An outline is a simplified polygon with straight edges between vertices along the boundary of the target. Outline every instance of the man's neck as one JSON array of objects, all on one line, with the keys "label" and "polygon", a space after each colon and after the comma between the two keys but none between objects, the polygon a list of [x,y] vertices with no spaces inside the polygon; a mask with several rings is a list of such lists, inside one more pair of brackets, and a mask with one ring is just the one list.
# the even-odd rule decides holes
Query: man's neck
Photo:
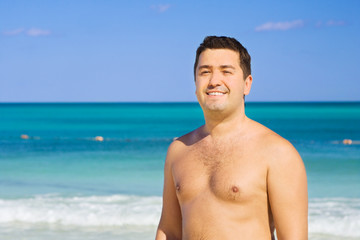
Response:
[{"label": "man's neck", "polygon": [[213,137],[220,137],[227,136],[232,133],[244,130],[244,126],[247,122],[247,118],[244,112],[244,110],[232,114],[231,115],[227,115],[219,113],[204,113],[205,120],[205,124],[203,130],[204,130],[204,134],[209,135]]}]

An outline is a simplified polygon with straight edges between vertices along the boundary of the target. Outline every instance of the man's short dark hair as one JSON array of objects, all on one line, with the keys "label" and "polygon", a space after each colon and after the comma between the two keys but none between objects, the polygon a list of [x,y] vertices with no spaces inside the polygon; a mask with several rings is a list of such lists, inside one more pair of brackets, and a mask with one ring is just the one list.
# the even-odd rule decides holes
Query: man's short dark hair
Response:
[{"label": "man's short dark hair", "polygon": [[196,69],[197,67],[200,54],[207,49],[229,49],[239,53],[239,57],[240,57],[239,61],[241,69],[242,69],[243,73],[244,81],[251,73],[251,58],[246,48],[239,42],[234,38],[222,36],[207,36],[203,41],[198,48],[196,52],[196,57],[194,67],[194,76],[196,79]]}]

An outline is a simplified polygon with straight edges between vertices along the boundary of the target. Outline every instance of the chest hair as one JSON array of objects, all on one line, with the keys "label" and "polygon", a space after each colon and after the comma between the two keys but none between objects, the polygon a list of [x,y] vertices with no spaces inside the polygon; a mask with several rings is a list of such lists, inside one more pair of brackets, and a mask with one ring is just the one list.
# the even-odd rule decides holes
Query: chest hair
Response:
[{"label": "chest hair", "polygon": [[209,140],[201,141],[197,144],[194,147],[195,158],[198,162],[202,163],[205,168],[210,176],[217,172],[222,168],[232,163],[234,159],[234,154],[238,155],[241,150],[236,148],[236,142],[233,138],[228,140]]}]

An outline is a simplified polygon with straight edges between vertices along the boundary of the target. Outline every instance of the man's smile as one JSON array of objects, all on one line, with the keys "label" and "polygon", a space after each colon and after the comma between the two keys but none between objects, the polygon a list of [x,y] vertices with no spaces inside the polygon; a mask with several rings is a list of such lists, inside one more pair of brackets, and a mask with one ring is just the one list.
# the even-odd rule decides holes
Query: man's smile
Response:
[{"label": "man's smile", "polygon": [[206,91],[206,95],[213,96],[221,96],[227,94],[228,91],[224,89],[217,88],[215,89],[207,89]]},{"label": "man's smile", "polygon": [[226,93],[222,92],[208,92],[207,95],[214,96],[224,95]]}]

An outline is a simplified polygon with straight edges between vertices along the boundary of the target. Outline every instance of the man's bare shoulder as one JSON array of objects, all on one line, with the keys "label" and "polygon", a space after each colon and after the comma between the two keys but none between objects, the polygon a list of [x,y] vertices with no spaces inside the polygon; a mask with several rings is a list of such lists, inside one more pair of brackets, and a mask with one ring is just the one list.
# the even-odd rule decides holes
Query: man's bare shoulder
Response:
[{"label": "man's bare shoulder", "polygon": [[176,159],[177,157],[178,156],[184,154],[185,151],[188,151],[189,148],[199,140],[199,132],[201,128],[202,127],[199,128],[194,130],[180,137],[174,138],[168,149],[168,156],[167,158],[171,160],[169,161],[174,161],[171,159]]},{"label": "man's bare shoulder", "polygon": [[204,126],[202,126],[198,128],[178,138],[176,138],[176,141],[179,141],[183,144],[187,146],[190,146],[196,143],[197,142],[201,139],[201,135],[202,129]]},{"label": "man's bare shoulder", "polygon": [[284,164],[289,161],[302,161],[297,151],[293,145],[289,141],[265,126],[255,121],[251,120],[252,129],[254,129],[254,137],[256,141],[259,146],[258,147],[262,149],[261,152],[266,155],[268,162],[270,165],[278,163]]}]

